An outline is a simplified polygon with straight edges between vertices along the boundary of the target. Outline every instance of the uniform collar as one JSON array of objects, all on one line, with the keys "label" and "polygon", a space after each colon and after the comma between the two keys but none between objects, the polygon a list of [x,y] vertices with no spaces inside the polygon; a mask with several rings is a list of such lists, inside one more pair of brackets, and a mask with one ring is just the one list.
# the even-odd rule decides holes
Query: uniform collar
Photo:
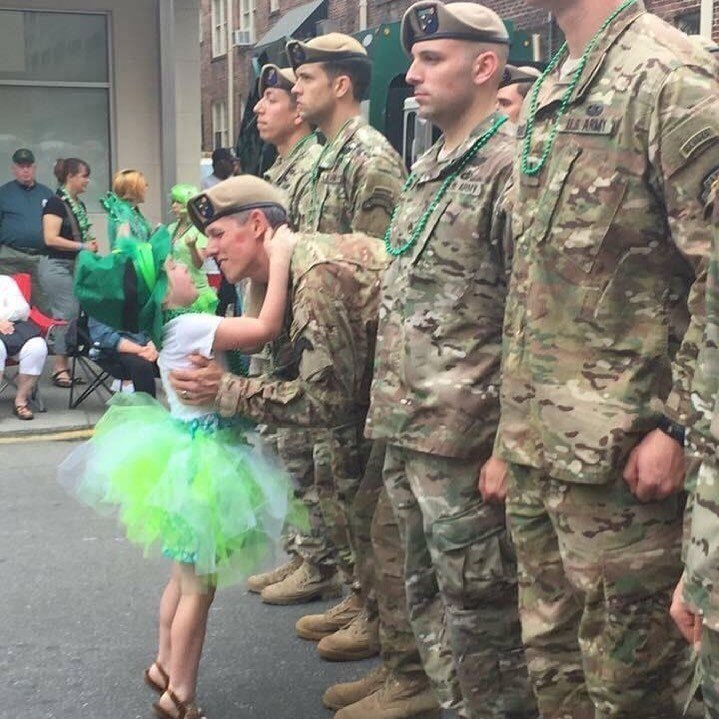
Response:
[{"label": "uniform collar", "polygon": [[477,125],[466,139],[448,155],[440,160],[440,153],[445,144],[443,135],[433,147],[416,162],[412,170],[412,174],[418,177],[418,182],[430,182],[437,179],[462,156],[468,151],[477,139],[490,128],[500,115],[499,111],[495,111]]},{"label": "uniform collar", "polygon": [[[640,17],[646,13],[645,5],[643,0],[637,0],[634,4],[624,10],[602,34],[595,48],[588,58],[585,68],[570,100],[570,104],[576,103],[584,96],[603,65],[609,51],[632,24]],[[537,105],[539,111],[555,102],[559,102],[571,81],[571,78],[560,78],[561,62],[549,77],[550,82],[545,82],[540,90]]]},{"label": "uniform collar", "polygon": [[326,170],[334,167],[340,154],[344,147],[353,137],[359,130],[367,124],[365,120],[360,116],[356,116],[351,118],[342,126],[333,140],[329,142],[322,154],[319,161],[319,168]]}]

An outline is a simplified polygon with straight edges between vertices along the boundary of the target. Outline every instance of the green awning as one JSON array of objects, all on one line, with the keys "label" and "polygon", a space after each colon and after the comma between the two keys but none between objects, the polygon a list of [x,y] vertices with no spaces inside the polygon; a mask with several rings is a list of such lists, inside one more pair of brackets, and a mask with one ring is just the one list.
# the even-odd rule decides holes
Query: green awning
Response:
[{"label": "green awning", "polygon": [[[311,22],[313,23],[326,16],[326,8],[327,0],[313,0],[288,11],[271,27],[265,35],[256,42],[254,51],[260,51],[264,47],[279,41],[283,42],[287,39],[294,36],[301,29],[304,24]],[[321,18],[320,13],[323,8],[325,12]],[[313,31],[307,35],[314,35]]]}]

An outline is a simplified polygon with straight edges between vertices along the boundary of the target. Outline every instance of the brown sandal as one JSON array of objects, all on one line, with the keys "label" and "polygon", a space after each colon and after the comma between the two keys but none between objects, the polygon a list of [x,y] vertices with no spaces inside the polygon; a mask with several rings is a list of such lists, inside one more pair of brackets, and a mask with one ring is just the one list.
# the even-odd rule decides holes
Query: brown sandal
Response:
[{"label": "brown sandal", "polygon": [[33,420],[34,416],[27,403],[22,405],[14,405],[13,413],[18,419],[26,421]]},{"label": "brown sandal", "polygon": [[[169,676],[163,667],[157,662],[152,662],[154,664],[144,671],[144,680],[147,685],[160,695],[166,691],[169,685]],[[153,665],[161,677],[164,684],[160,684],[151,677],[150,672]]]},{"label": "brown sandal", "polygon": [[177,710],[177,714],[171,714],[163,707],[158,703],[153,703],[152,707],[156,715],[162,719],[206,719],[201,709],[195,705],[193,701],[181,701],[170,687],[162,694],[167,694]]}]

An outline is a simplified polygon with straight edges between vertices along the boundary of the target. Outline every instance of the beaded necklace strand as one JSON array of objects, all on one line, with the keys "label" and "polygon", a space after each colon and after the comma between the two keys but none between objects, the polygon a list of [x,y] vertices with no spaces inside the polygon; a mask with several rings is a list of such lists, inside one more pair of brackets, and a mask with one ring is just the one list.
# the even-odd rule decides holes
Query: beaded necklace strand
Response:
[{"label": "beaded necklace strand", "polygon": [[90,223],[86,209],[82,202],[72,197],[65,187],[61,186],[57,193],[60,198],[68,204],[77,222],[81,237],[82,242],[84,243],[91,239],[90,234],[91,223]]},{"label": "beaded necklace strand", "polygon": [[580,59],[569,86],[562,97],[559,107],[556,112],[550,134],[543,146],[541,156],[537,162],[532,164],[530,157],[536,115],[538,107],[538,97],[541,87],[547,76],[555,70],[568,48],[566,41],[554,56],[545,70],[533,86],[532,90],[521,159],[521,171],[528,176],[536,176],[542,171],[554,146],[561,119],[566,112],[575,89],[586,66],[589,57],[599,42],[600,37],[619,15],[636,2],[636,0],[625,0],[605,21],[590,41]]},{"label": "beaded necklace strand", "polygon": [[[405,254],[413,247],[424,230],[431,216],[454,181],[466,166],[495,135],[508,119],[505,115],[496,118],[488,130],[480,136],[464,154],[453,163],[454,167],[452,171],[444,180],[431,201],[416,224],[409,238],[405,243],[398,247],[392,246],[391,237],[399,206],[395,206],[392,216],[384,237],[386,251],[395,258]],[[415,183],[415,175],[411,174],[406,181],[401,194],[405,194]]]}]

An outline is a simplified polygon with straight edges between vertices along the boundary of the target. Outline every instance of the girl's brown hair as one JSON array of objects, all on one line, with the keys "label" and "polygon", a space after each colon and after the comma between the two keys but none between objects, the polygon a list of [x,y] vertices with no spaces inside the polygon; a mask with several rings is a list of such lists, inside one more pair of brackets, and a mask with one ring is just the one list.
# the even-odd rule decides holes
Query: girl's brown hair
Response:
[{"label": "girl's brown hair", "polygon": [[144,199],[144,193],[147,187],[147,182],[142,172],[130,169],[125,169],[116,173],[113,179],[112,186],[112,191],[119,197],[130,202],[138,203]]}]

